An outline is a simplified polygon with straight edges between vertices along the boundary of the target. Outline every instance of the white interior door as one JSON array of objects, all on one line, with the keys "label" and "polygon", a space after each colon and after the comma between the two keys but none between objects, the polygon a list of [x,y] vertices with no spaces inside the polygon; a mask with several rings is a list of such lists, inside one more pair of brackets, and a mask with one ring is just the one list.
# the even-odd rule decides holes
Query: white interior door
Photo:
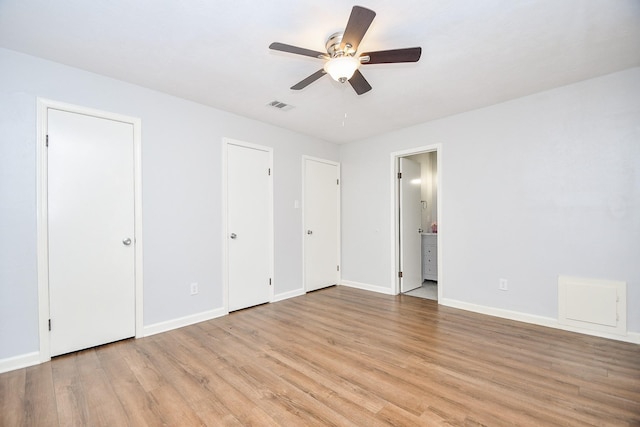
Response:
[{"label": "white interior door", "polygon": [[339,188],[339,167],[336,163],[314,159],[304,158],[304,198],[303,202],[304,212],[304,275],[305,291],[311,291],[337,284],[339,275]]},{"label": "white interior door", "polygon": [[51,324],[50,341],[51,356],[58,355],[134,336],[135,323],[134,178],[133,124],[52,109],[48,109],[47,118],[48,148],[48,205],[49,303]]},{"label": "white interior door", "polygon": [[401,175],[400,186],[400,269],[402,273],[401,284],[401,292],[406,292],[421,286],[422,282],[421,267],[421,236],[420,232],[421,222],[421,175],[419,163],[406,158],[401,158],[399,163]]},{"label": "white interior door", "polygon": [[227,144],[227,178],[227,268],[228,300],[229,312],[268,302],[271,298],[270,280],[272,247],[271,238],[271,155],[269,151],[257,148],[232,144]]}]

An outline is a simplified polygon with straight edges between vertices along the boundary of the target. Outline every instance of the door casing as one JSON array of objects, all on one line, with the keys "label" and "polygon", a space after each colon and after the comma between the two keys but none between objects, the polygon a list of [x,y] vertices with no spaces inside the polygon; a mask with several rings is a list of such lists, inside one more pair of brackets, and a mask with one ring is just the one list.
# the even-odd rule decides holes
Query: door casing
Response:
[{"label": "door casing", "polygon": [[135,259],[134,263],[135,273],[135,338],[143,337],[143,276],[142,261],[143,257],[141,175],[141,119],[59,102],[42,98],[37,98],[37,171],[37,207],[37,250],[39,334],[39,358],[41,363],[51,360],[50,351],[49,320],[50,311],[49,302],[49,287],[48,272],[49,268],[48,253],[48,175],[47,152],[48,109],[52,109],[75,113],[128,123],[133,126],[134,188],[134,217]]}]

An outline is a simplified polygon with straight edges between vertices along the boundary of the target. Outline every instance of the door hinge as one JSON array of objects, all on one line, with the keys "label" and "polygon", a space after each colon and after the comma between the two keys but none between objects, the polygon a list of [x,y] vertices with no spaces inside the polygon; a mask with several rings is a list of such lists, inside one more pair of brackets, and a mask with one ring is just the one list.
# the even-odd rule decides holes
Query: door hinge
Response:
[{"label": "door hinge", "polygon": [[335,180],[337,181],[337,185],[340,185],[339,179]]},{"label": "door hinge", "polygon": [[50,146],[49,145],[49,135],[46,135],[46,147]]},{"label": "door hinge", "polygon": [[340,271],[340,268],[338,264],[337,267],[337,271]]},{"label": "door hinge", "polygon": [[49,319],[48,322],[48,330],[51,331],[51,319]]},{"label": "door hinge", "polygon": [[268,176],[271,176],[271,168],[268,168]]},{"label": "door hinge", "polygon": [[400,172],[399,171],[397,175],[398,179],[401,179],[402,177],[402,173]]},{"label": "door hinge", "polygon": [[272,284],[272,280],[273,279],[269,278],[269,286],[273,285]]},{"label": "door hinge", "polygon": [[402,272],[398,272],[398,277],[401,278],[403,277],[403,273]]}]

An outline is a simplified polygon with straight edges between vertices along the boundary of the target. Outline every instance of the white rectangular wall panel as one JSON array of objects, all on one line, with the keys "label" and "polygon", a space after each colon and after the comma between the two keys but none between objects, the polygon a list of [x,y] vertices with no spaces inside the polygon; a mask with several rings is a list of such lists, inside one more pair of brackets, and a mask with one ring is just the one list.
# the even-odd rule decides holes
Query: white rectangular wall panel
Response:
[{"label": "white rectangular wall panel", "polygon": [[604,331],[622,334],[626,334],[626,282],[617,281],[590,279],[566,276],[560,276],[558,281],[559,301],[559,323],[580,328],[598,331]]}]

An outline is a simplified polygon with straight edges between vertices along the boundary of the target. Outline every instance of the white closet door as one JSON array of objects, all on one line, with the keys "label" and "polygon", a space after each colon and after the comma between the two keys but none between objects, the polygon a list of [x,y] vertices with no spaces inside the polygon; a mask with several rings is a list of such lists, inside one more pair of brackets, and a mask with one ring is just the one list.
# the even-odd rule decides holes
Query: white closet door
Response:
[{"label": "white closet door", "polygon": [[239,145],[229,144],[227,148],[227,210],[228,296],[229,312],[268,302],[271,296],[270,284],[271,244],[270,234],[271,226],[270,155],[268,151]]},{"label": "white closet door", "polygon": [[58,355],[130,337],[135,335],[134,167],[133,124],[74,113],[49,108],[47,117],[48,149],[48,232],[50,317],[51,321],[50,343],[52,356]]},{"label": "white closet door", "polygon": [[308,292],[337,284],[339,275],[338,269],[339,261],[339,198],[340,194],[338,182],[339,176],[339,168],[337,163],[306,158],[304,162],[304,274],[305,289]]}]

